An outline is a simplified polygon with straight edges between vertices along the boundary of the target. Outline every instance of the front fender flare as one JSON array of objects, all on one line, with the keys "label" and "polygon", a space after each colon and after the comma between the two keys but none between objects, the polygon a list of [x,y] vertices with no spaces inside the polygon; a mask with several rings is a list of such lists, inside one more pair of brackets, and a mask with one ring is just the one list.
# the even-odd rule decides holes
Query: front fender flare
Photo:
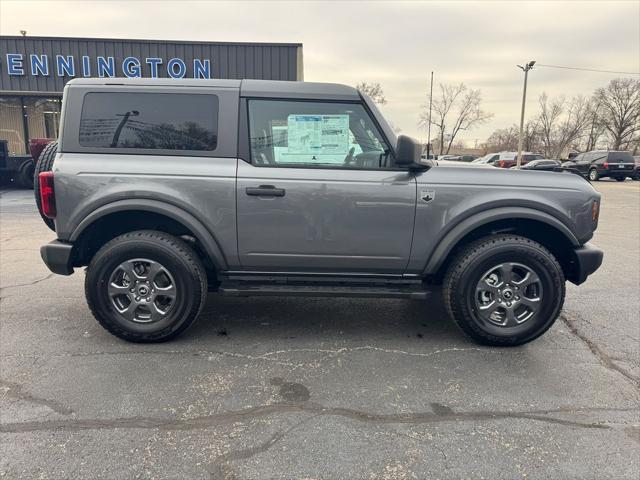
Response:
[{"label": "front fender flare", "polygon": [[477,213],[459,222],[441,238],[427,261],[423,274],[430,275],[437,273],[449,254],[460,240],[469,233],[474,230],[495,221],[507,219],[524,219],[540,221],[556,229],[566,237],[574,247],[579,247],[581,244],[570,228],[557,218],[545,212],[527,207],[500,207]]},{"label": "front fender flare", "polygon": [[192,215],[181,208],[171,204],[160,201],[147,199],[136,199],[134,200],[122,200],[111,202],[92,211],[79,223],[70,235],[69,241],[73,242],[77,240],[86,228],[102,217],[117,212],[137,210],[152,212],[166,216],[178,222],[191,231],[202,246],[212,262],[218,271],[228,269],[227,261],[214,236],[202,223]]}]

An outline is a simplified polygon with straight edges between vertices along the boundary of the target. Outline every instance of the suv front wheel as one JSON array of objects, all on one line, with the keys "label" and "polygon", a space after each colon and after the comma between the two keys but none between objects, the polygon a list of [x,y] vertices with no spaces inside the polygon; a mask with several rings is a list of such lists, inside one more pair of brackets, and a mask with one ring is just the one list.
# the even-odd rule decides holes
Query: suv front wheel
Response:
[{"label": "suv front wheel", "polygon": [[596,168],[593,168],[589,170],[588,177],[590,181],[598,181],[600,177],[598,172]]},{"label": "suv front wheel", "polygon": [[496,235],[479,239],[465,247],[456,257],[449,268],[444,281],[443,292],[445,305],[450,315],[461,329],[478,343],[500,346],[517,346],[533,340],[544,333],[555,322],[563,305],[565,292],[565,278],[561,267],[555,257],[543,246],[527,238],[514,235]]},{"label": "suv front wheel", "polygon": [[136,231],[118,236],[103,246],[93,258],[87,270],[85,281],[85,291],[88,304],[94,316],[103,327],[114,335],[131,342],[160,342],[176,337],[193,323],[204,305],[207,292],[207,278],[203,264],[193,249],[183,240],[168,234],[156,231]]}]

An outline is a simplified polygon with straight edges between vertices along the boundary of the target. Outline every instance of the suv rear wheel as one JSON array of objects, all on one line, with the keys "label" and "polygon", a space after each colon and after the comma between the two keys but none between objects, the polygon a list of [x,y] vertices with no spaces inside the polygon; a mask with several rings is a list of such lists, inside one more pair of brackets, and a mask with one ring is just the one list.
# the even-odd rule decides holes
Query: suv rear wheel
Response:
[{"label": "suv rear wheel", "polygon": [[194,250],[184,241],[166,233],[155,231],[134,231],[115,238],[102,247],[96,254],[88,267],[85,282],[85,291],[88,304],[94,316],[103,327],[111,333],[125,340],[135,342],[160,342],[176,337],[193,323],[204,305],[207,292],[207,281],[204,266]]},{"label": "suv rear wheel", "polygon": [[598,181],[600,177],[596,168],[593,168],[589,170],[588,177],[590,181]]},{"label": "suv rear wheel", "polygon": [[553,255],[541,245],[524,237],[513,235],[494,235],[471,243],[456,256],[445,277],[443,292],[445,305],[452,318],[465,333],[477,342],[488,345],[511,346],[524,344],[540,336],[555,322],[563,305],[565,292],[565,278],[561,267]]}]

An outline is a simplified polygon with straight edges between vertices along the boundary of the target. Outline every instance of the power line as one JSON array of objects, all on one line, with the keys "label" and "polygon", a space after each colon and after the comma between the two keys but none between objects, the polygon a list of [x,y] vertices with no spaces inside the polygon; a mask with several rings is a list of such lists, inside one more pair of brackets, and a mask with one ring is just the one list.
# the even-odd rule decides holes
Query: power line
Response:
[{"label": "power line", "polygon": [[585,71],[603,73],[621,74],[630,75],[640,75],[640,72],[633,72],[615,71],[595,69],[583,68],[579,67],[561,66],[557,65],[539,64],[538,62],[537,66],[543,67],[574,70]]}]

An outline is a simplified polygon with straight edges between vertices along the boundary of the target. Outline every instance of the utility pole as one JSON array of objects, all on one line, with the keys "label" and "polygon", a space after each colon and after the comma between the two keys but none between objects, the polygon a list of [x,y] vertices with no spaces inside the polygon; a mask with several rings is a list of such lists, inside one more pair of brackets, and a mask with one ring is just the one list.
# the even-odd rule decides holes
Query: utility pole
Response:
[{"label": "utility pole", "polygon": [[113,148],[117,148],[118,146],[119,139],[122,130],[129,119],[130,116],[138,116],[139,112],[135,110],[129,111],[123,114],[116,114],[116,116],[123,117],[116,129],[114,133],[110,147]]},{"label": "utility pole", "polygon": [[527,85],[528,71],[531,70],[536,62],[533,60],[523,66],[517,65],[524,73],[524,83],[522,104],[518,145],[518,150],[516,162],[516,169],[520,169],[522,161],[523,132],[524,122],[525,109],[526,97]]},{"label": "utility pole", "polygon": [[432,104],[433,81],[433,70],[431,73],[430,89],[429,106],[428,124],[427,145],[427,158],[428,160],[430,155],[431,127]]}]

